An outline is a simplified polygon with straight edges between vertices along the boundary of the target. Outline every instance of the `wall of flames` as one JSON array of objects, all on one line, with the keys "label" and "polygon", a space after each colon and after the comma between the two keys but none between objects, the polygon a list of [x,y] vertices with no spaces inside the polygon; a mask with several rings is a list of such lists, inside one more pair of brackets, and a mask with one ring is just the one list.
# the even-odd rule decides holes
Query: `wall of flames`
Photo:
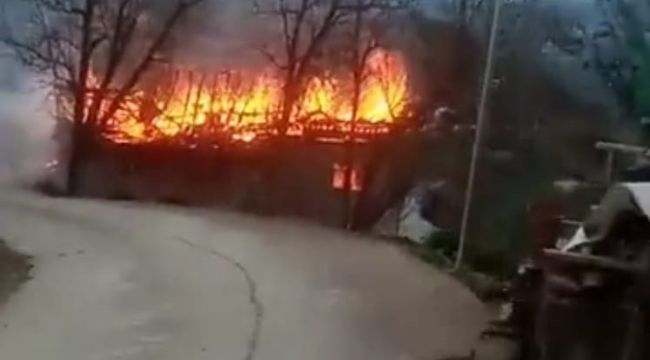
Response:
[{"label": "wall of flames", "polygon": [[[261,138],[277,135],[277,129],[274,125],[280,114],[283,93],[281,78],[269,70],[255,74],[239,71],[225,71],[208,75],[191,71],[177,71],[146,90],[140,90],[131,96],[113,118],[105,125],[104,136],[112,142],[132,144],[171,141],[187,143],[193,146],[200,143],[217,144],[224,141],[249,143]],[[288,136],[302,136],[313,134],[316,139],[324,141],[345,141],[351,133],[365,138],[389,133],[392,125],[408,115],[410,97],[407,72],[403,57],[397,52],[380,49],[371,54],[368,61],[356,118],[353,114],[353,83],[350,76],[338,76],[334,74],[325,74],[309,80],[293,110],[287,132]]]}]

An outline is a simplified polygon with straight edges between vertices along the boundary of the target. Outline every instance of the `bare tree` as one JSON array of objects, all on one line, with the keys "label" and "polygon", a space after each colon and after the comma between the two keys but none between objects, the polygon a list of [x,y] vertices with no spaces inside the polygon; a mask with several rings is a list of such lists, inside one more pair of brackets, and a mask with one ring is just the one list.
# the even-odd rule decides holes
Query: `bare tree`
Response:
[{"label": "bare tree", "polygon": [[[265,43],[260,49],[261,53],[273,64],[282,76],[282,100],[278,110],[278,114],[274,120],[274,126],[278,132],[274,148],[275,155],[264,170],[269,180],[265,203],[268,211],[274,211],[275,204],[282,203],[275,197],[281,197],[283,187],[279,165],[285,155],[285,139],[292,117],[297,113],[296,108],[307,82],[309,74],[313,70],[314,62],[320,56],[324,46],[332,32],[348,19],[351,13],[349,8],[344,7],[344,0],[254,0],[254,10],[256,14],[277,22],[280,28],[281,40],[279,46],[272,47]],[[274,1],[273,5],[268,6],[270,1]]]},{"label": "bare tree", "polygon": [[345,199],[345,227],[351,229],[354,224],[355,205],[353,180],[356,164],[355,155],[357,124],[359,120],[359,110],[363,87],[368,79],[368,62],[374,51],[378,50],[383,39],[383,35],[389,25],[390,16],[400,11],[406,10],[414,2],[410,0],[353,0],[345,6],[353,12],[353,20],[350,27],[351,31],[349,45],[349,59],[347,63],[352,79],[352,90],[350,128],[349,136],[347,137],[345,157],[345,188],[347,192]]},{"label": "bare tree", "polygon": [[[368,57],[378,44],[375,38],[366,28],[367,19],[398,9],[403,9],[413,0],[275,0],[275,6],[265,7],[256,0],[254,4],[256,14],[279,19],[282,37],[282,45],[278,51],[274,51],[267,46],[261,48],[262,53],[283,75],[283,98],[276,123],[281,142],[287,131],[291,118],[296,112],[296,108],[309,77],[332,35],[345,26],[351,26],[352,32],[350,46],[352,56],[349,63],[353,76],[354,87],[352,103],[353,107],[352,132],[355,126]],[[351,175],[351,167],[348,167],[348,179]]]},{"label": "bare tree", "polygon": [[154,3],[146,0],[23,0],[30,8],[30,22],[26,36],[9,35],[1,40],[13,49],[18,58],[24,65],[45,76],[58,102],[57,107],[70,110],[63,116],[71,125],[67,181],[67,192],[71,194],[77,191],[79,174],[83,159],[82,155],[90,139],[122,109],[126,100],[135,90],[147,72],[151,69],[180,20],[189,10],[204,0],[172,0],[168,5],[167,14],[159,24],[149,16]]},{"label": "bare tree", "polygon": [[346,5],[344,0],[277,0],[275,6],[271,8],[265,8],[256,1],[255,10],[257,14],[278,18],[281,26],[282,40],[281,50],[274,52],[266,46],[261,49],[262,53],[283,75],[283,99],[276,125],[282,137],[286,132],[292,115],[311,68],[331,33],[340,25],[350,17],[352,9]]},{"label": "bare tree", "polygon": [[463,26],[471,26],[477,15],[477,13],[480,13],[486,2],[485,0],[458,0],[455,5],[456,5],[456,20],[458,25]]}]

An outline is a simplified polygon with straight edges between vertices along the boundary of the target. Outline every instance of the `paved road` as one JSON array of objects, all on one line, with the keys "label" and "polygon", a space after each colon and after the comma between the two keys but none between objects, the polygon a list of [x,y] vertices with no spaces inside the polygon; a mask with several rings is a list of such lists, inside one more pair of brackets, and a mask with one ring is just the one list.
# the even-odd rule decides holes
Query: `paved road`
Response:
[{"label": "paved road", "polygon": [[318,227],[285,221],[258,219],[239,215],[141,205],[43,198],[27,192],[0,188],[0,233],[12,246],[35,256],[34,278],[12,297],[0,314],[0,358],[18,360],[107,360],[119,359],[192,360],[196,359],[321,360],[435,360],[447,356],[469,354],[486,319],[486,310],[470,293],[447,276],[417,261],[390,245]]}]

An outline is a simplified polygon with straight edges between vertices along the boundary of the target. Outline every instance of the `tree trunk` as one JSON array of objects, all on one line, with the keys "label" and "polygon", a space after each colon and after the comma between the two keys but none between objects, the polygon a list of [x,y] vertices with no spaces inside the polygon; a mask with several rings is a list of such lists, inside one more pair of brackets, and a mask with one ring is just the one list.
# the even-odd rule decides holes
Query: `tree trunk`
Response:
[{"label": "tree trunk", "polygon": [[287,203],[284,178],[285,170],[283,167],[286,162],[288,151],[287,131],[289,126],[296,99],[296,81],[290,74],[285,81],[284,94],[280,116],[275,127],[279,134],[272,139],[269,160],[265,167],[267,187],[264,204],[264,212],[273,215],[284,211],[279,207]]},{"label": "tree trunk", "polygon": [[[355,91],[353,103],[352,117],[350,121],[350,131],[345,150],[345,174],[344,191],[346,191],[344,212],[345,218],[345,228],[349,230],[353,229],[355,221],[355,198],[354,179],[356,159],[356,128],[360,95],[360,86],[355,85]],[[362,176],[362,174],[357,174],[358,176]]]},{"label": "tree trunk", "polygon": [[92,52],[92,29],[91,27],[94,15],[96,0],[86,0],[82,22],[81,45],[81,51],[79,65],[79,70],[75,92],[73,122],[71,133],[67,176],[66,183],[66,191],[69,196],[75,195],[78,189],[80,170],[83,160],[82,154],[85,143],[83,137],[87,136],[84,127],[86,101],[87,83],[90,66],[90,60]]},{"label": "tree trunk", "polygon": [[357,4],[358,8],[355,15],[353,47],[353,89],[352,110],[349,133],[346,144],[345,155],[345,175],[344,188],[345,194],[344,215],[345,217],[344,222],[346,230],[353,230],[355,221],[355,194],[353,180],[355,164],[356,151],[356,127],[358,119],[358,115],[366,60],[360,48],[361,44],[361,35],[363,24],[363,14],[360,1]]}]

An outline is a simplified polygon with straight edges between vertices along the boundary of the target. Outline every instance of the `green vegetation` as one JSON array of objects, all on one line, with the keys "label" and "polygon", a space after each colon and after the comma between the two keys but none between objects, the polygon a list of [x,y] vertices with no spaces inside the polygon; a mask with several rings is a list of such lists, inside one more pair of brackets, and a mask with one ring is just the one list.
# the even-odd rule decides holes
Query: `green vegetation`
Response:
[{"label": "green vegetation", "polygon": [[486,301],[503,292],[505,278],[500,278],[488,273],[478,271],[470,265],[464,265],[459,270],[451,272],[453,266],[457,242],[457,238],[454,234],[447,232],[442,232],[434,235],[430,241],[422,245],[414,245],[410,244],[409,248],[412,253],[423,261],[440,269],[449,270],[451,274],[468,288],[479,298]]},{"label": "green vegetation", "polygon": [[[615,105],[594,101],[586,94],[576,92],[571,82],[583,78],[568,79],[557,69],[547,65],[544,50],[550,41],[563,42],[567,49],[578,44],[583,48],[574,51],[576,63],[580,65],[580,57],[592,53],[593,39],[598,29],[584,30],[584,38],[574,42],[572,26],[584,29],[573,21],[559,21],[556,13],[533,1],[505,4],[503,21],[499,36],[494,85],[491,90],[488,126],[481,153],[476,197],[472,209],[466,259],[467,273],[485,273],[503,280],[514,273],[519,261],[530,252],[529,208],[538,202],[558,196],[554,181],[568,179],[589,183],[597,183],[603,180],[604,157],[593,146],[599,140],[633,142],[639,139],[639,122],[625,120],[650,115],[650,52],[637,12],[625,12],[624,0],[616,2],[617,15],[623,20],[625,37],[616,40],[623,50],[617,57],[636,59],[619,63],[631,65],[625,72],[597,59],[588,59],[593,66],[583,67],[584,76],[603,85],[603,90]],[[453,129],[442,127],[440,135],[429,140],[420,167],[420,179],[434,182],[443,181],[449,185],[445,195],[455,203],[440,216],[453,218],[436,223],[457,233],[473,137],[472,125],[475,119],[476,95],[481,67],[486,41],[475,28],[483,26],[489,17],[489,8],[475,11],[474,23],[452,24],[416,16],[412,23],[418,44],[412,54],[418,67],[425,70],[421,79],[425,87],[425,103],[451,108],[455,115]],[[446,232],[413,251],[424,260],[442,267],[448,267],[454,256],[456,238]],[[572,208],[588,208],[589,202],[572,203]],[[462,62],[462,70],[455,65],[468,56],[474,60]],[[600,9],[594,5],[593,12],[598,14]]]}]

